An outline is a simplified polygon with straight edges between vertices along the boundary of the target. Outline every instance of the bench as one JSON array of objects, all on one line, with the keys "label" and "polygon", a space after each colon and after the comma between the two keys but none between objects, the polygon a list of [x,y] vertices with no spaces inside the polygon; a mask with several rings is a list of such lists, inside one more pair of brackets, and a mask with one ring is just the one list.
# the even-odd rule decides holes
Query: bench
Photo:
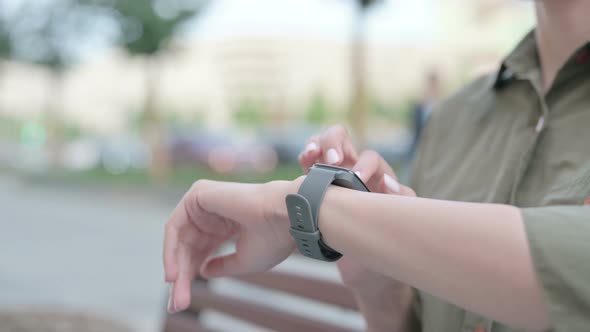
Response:
[{"label": "bench", "polygon": [[[231,294],[221,294],[203,280],[195,280],[192,289],[192,299],[190,308],[184,312],[166,316],[164,332],[205,332],[216,331],[204,325],[200,317],[204,312],[211,311],[221,313],[231,317],[269,330],[283,332],[299,332],[303,331],[326,332],[346,332],[359,331],[349,327],[336,324],[331,321],[323,321],[305,314],[282,309],[263,298],[256,301],[242,297],[238,297]],[[259,288],[276,293],[286,294],[320,303],[333,309],[342,310],[345,315],[349,312],[359,314],[353,296],[347,288],[339,283],[283,272],[273,272],[230,278],[249,287]]]}]

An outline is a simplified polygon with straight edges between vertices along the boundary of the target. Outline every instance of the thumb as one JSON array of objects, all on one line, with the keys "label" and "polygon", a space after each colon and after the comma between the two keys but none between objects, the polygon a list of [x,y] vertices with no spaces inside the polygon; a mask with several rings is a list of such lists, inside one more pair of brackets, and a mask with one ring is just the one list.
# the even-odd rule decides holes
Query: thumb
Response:
[{"label": "thumb", "polygon": [[210,278],[233,276],[249,272],[244,265],[240,263],[239,258],[237,253],[231,253],[233,254],[225,255],[221,256],[211,257],[203,263],[200,270],[200,274],[205,278],[209,279]]},{"label": "thumb", "polygon": [[253,232],[246,232],[238,237],[235,247],[235,252],[229,254],[210,257],[201,265],[200,270],[201,275],[206,278],[226,277],[266,271],[270,269],[288,257],[294,249],[292,245],[284,248],[279,248],[269,244],[269,240],[267,236],[262,236]]},{"label": "thumb", "polygon": [[403,185],[401,185],[401,188],[400,195],[404,196],[415,197],[417,196],[416,192],[411,188]]},{"label": "thumb", "polygon": [[416,195],[414,190],[406,186],[401,185],[397,180],[388,174],[384,174],[383,179],[383,192],[387,194],[391,194],[404,196],[408,196],[415,197]]}]

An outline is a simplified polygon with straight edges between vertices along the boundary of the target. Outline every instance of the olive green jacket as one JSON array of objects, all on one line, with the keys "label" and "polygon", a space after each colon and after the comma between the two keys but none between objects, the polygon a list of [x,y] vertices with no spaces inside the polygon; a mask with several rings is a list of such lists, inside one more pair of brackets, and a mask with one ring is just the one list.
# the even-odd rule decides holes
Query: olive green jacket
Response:
[{"label": "olive green jacket", "polygon": [[[530,33],[505,60],[498,72],[477,80],[438,106],[433,112],[421,141],[410,184],[421,197],[472,202],[509,203],[521,208],[532,256],[538,277],[544,289],[545,300],[555,331],[590,331],[590,206],[583,206],[590,203],[590,43],[580,48],[561,69],[553,85],[547,93],[543,93],[538,55],[534,33]],[[452,305],[423,292],[418,292],[416,307],[422,331],[431,332],[488,331],[517,331],[499,323]]]}]

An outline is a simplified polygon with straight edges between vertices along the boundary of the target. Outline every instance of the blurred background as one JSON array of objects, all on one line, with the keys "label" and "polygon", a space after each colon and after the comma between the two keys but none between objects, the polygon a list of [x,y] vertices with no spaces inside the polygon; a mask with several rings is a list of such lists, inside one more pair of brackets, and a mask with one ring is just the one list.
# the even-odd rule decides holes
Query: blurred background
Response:
[{"label": "blurred background", "polygon": [[[17,323],[24,312],[71,314],[88,320],[102,319],[135,331],[160,331],[167,297],[159,261],[164,220],[184,191],[197,179],[206,178],[252,182],[294,178],[301,173],[296,161],[307,137],[336,122],[347,125],[359,147],[376,149],[404,175],[423,124],[433,104],[473,78],[496,69],[502,57],[534,25],[530,3],[510,0],[378,0],[0,0],[0,314],[0,328]],[[327,278],[337,278],[335,269],[321,265]],[[296,269],[302,265],[287,262],[283,268]]]}]

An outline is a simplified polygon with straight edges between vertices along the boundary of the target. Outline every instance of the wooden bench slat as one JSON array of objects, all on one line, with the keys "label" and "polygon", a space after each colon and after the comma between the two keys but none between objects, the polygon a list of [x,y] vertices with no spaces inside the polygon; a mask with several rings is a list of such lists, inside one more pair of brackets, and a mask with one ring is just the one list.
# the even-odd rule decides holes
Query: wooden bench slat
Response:
[{"label": "wooden bench slat", "polygon": [[200,324],[197,316],[193,314],[179,313],[171,315],[169,313],[166,317],[164,332],[214,332],[214,330],[207,328]]},{"label": "wooden bench slat", "polygon": [[308,277],[278,272],[266,272],[257,274],[235,277],[233,279],[269,289],[278,290],[303,297],[353,310],[357,310],[357,306],[350,290],[343,285],[333,282],[310,278]]},{"label": "wooden bench slat", "polygon": [[239,299],[228,296],[217,294],[207,288],[206,284],[195,283],[192,289],[191,310],[198,311],[202,309],[209,309],[227,314],[233,317],[280,332],[299,332],[303,331],[326,332],[353,332],[354,330],[341,327],[331,324],[310,319],[297,315],[277,310],[273,308],[252,303]]}]

